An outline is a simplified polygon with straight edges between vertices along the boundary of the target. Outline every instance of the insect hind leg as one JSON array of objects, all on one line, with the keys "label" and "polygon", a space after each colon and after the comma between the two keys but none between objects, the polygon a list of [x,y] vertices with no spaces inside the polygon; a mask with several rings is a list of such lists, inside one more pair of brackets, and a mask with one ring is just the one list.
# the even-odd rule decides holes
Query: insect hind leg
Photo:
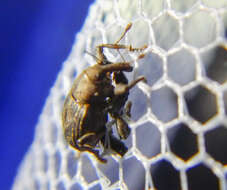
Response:
[{"label": "insect hind leg", "polygon": [[100,155],[98,150],[94,150],[94,149],[85,145],[78,146],[80,145],[76,144],[72,147],[82,152],[86,151],[92,154],[96,157],[96,159],[103,163],[105,163],[108,161],[105,159]]},{"label": "insect hind leg", "polygon": [[110,153],[108,152],[112,152],[116,154],[117,154],[122,157],[124,156],[128,149],[123,142],[115,137],[110,133],[108,134],[109,136],[108,135],[109,141],[109,143],[106,143],[107,138],[103,137],[100,142],[102,145],[104,149],[103,153],[101,154],[104,155]]}]

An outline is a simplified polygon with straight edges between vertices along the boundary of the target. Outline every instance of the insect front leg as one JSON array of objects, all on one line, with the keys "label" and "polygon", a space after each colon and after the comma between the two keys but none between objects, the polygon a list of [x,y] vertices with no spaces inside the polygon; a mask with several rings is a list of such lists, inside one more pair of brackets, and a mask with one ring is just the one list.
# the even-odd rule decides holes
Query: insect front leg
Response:
[{"label": "insect front leg", "polygon": [[142,51],[146,49],[147,47],[147,45],[145,45],[141,47],[137,48],[133,48],[131,45],[117,44],[101,44],[97,46],[97,50],[99,54],[99,52],[102,53],[103,53],[103,48],[115,49],[119,50],[121,49],[125,49],[129,51]]},{"label": "insect front leg", "polygon": [[140,76],[142,77],[139,77],[133,81],[128,84],[123,84],[121,83],[117,84],[114,90],[114,94],[117,95],[122,95],[126,93],[132,88],[139,82],[142,81],[146,82],[146,78],[144,76]]},{"label": "insect front leg", "polygon": [[110,72],[120,71],[131,72],[133,69],[132,64],[128,62],[119,62],[110,64],[104,65],[102,65],[101,68],[102,72],[107,72],[105,73]]},{"label": "insect front leg", "polygon": [[98,61],[98,64],[102,64],[102,62],[105,58],[106,60],[105,54],[104,56],[103,49],[106,48],[115,49],[119,51],[121,49],[126,49],[130,51],[141,51],[147,48],[147,47],[145,44],[143,47],[139,48],[134,48],[130,45],[117,44],[125,37],[125,36],[127,32],[131,29],[132,23],[129,23],[126,27],[124,31],[120,37],[115,43],[111,44],[101,44],[97,46],[96,46],[98,58],[101,61]]},{"label": "insect front leg", "polygon": [[[102,60],[106,59],[105,54],[104,56],[103,49],[106,48],[119,50],[121,49],[125,49],[132,52],[135,51],[142,51],[146,49],[147,47],[147,45],[145,45],[139,48],[134,48],[130,45],[118,44],[101,44],[96,47],[97,49],[97,56],[99,60]],[[102,64],[101,62],[99,63],[98,61],[98,64]]]}]

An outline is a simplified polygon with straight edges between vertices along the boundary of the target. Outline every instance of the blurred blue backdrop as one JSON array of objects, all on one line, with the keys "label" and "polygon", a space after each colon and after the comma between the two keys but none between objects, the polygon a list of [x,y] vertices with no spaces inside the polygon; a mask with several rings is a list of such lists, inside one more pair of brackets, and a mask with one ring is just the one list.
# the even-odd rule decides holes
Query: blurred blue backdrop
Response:
[{"label": "blurred blue backdrop", "polygon": [[88,12],[89,6],[94,0],[77,0],[57,1],[52,0],[46,1],[42,0],[38,1],[24,0],[17,1],[15,0],[0,1],[0,127],[0,190],[7,190],[11,188],[17,169],[33,139],[35,126],[51,87],[54,83],[58,73],[60,71],[63,62],[69,54],[76,34],[81,28]]}]

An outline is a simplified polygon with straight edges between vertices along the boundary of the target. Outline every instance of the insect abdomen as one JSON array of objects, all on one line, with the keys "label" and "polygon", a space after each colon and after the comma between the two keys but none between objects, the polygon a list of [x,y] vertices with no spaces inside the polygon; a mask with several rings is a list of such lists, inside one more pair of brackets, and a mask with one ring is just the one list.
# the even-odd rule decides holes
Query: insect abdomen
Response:
[{"label": "insect abdomen", "polygon": [[66,106],[65,104],[64,109],[62,115],[63,121],[64,135],[68,143],[69,142],[72,146],[76,143],[75,141],[81,136],[83,132],[82,127],[83,129],[83,123],[85,118],[88,111],[89,106],[86,105],[88,104],[80,104],[74,101],[74,99],[70,98],[70,100],[67,96]]}]

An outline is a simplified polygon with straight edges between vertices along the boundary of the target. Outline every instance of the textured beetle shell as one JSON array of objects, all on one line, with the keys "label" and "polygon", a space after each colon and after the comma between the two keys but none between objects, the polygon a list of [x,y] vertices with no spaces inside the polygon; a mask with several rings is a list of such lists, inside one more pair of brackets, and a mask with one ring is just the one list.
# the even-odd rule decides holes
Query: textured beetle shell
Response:
[{"label": "textured beetle shell", "polygon": [[106,106],[105,103],[105,97],[112,97],[114,94],[114,87],[110,78],[107,77],[106,73],[102,72],[99,65],[96,64],[96,65],[89,67],[85,70],[78,76],[74,82],[71,90],[71,94],[78,100],[78,102],[87,104],[98,105],[103,108]]},{"label": "textured beetle shell", "polygon": [[[65,101],[64,107],[62,115],[63,120],[63,124],[64,134],[66,139],[70,144],[71,145],[75,147],[75,143],[76,144],[78,139],[85,134],[93,132],[96,134],[101,134],[105,133],[105,125],[107,121],[107,113],[103,113],[103,110],[97,107],[91,106],[88,104],[83,104],[76,102],[72,97],[70,92]],[[92,147],[94,147],[99,139],[98,138],[88,142],[88,144]]]}]

